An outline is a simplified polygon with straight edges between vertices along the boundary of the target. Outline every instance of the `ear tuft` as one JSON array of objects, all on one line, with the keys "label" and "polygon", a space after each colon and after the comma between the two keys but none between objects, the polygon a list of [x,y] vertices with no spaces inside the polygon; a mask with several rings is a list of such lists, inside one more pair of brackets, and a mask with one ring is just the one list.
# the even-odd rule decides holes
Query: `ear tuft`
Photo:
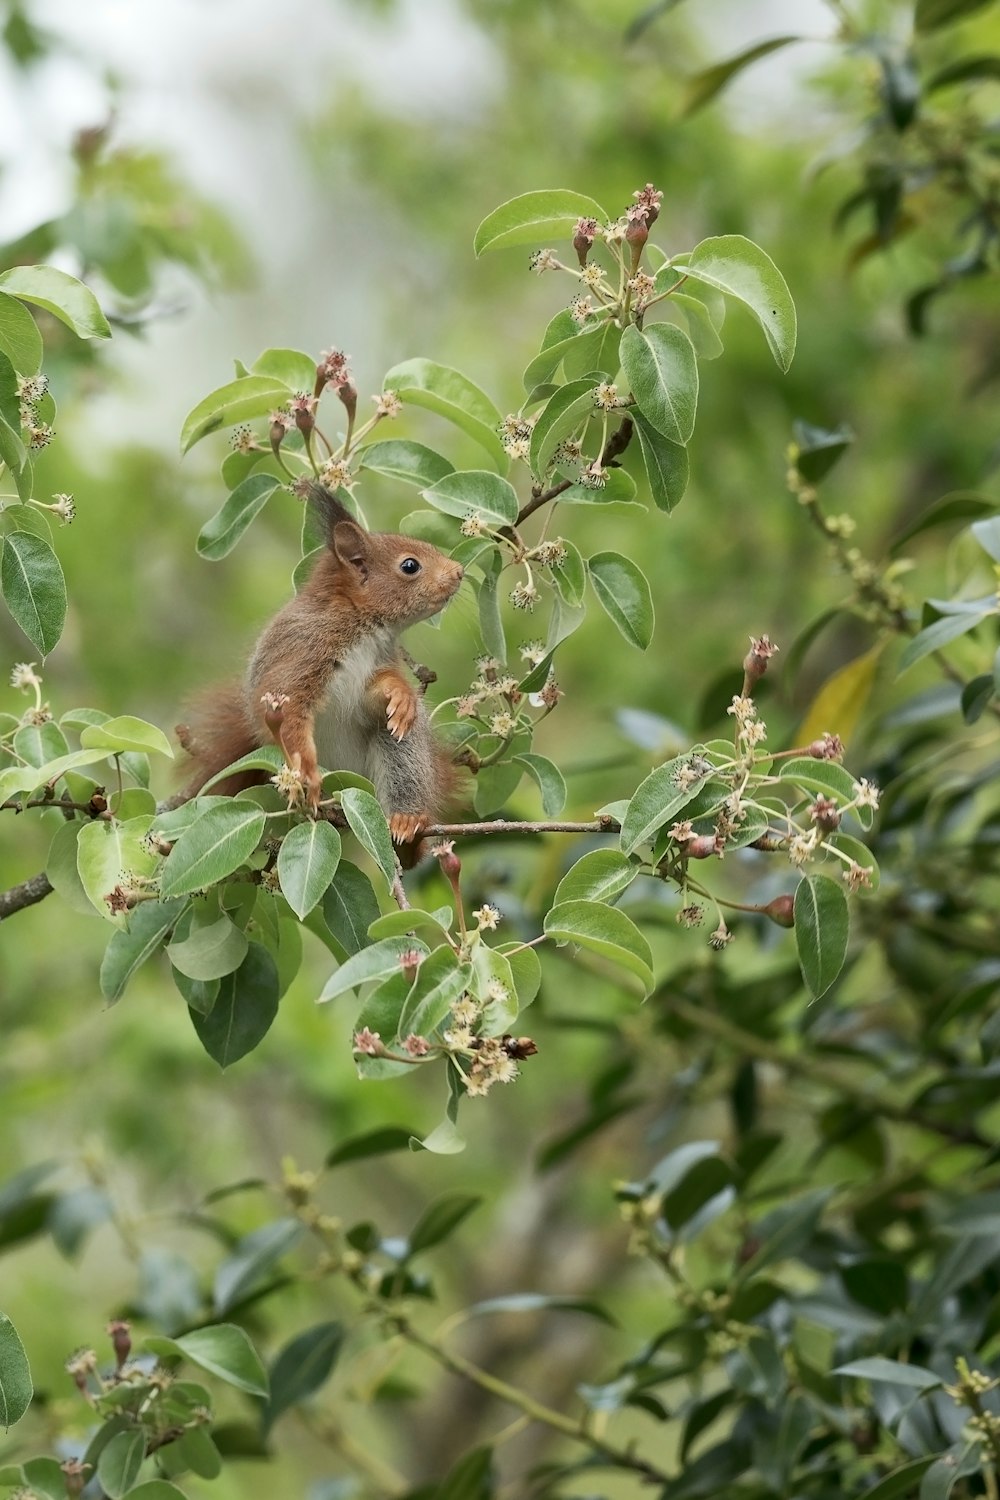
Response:
[{"label": "ear tuft", "polygon": [[364,569],[370,558],[371,552],[370,539],[367,532],[353,520],[341,520],[334,525],[331,540],[333,549],[341,561]]}]

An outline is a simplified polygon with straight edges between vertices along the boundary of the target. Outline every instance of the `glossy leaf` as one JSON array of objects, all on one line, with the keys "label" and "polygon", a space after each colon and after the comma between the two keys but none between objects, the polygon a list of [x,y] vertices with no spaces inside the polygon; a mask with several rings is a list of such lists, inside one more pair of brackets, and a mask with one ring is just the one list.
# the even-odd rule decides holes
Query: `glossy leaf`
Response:
[{"label": "glossy leaf", "polygon": [[304,918],[320,901],[335,875],[341,856],[342,844],[339,832],[328,821],[312,820],[294,826],[283,840],[278,854],[277,869],[283,895],[299,918]]},{"label": "glossy leaf", "polygon": [[487,250],[519,245],[536,245],[554,239],[571,240],[574,224],[580,218],[595,218],[602,224],[607,218],[605,211],[592,198],[564,189],[550,189],[527,192],[507,201],[492,212],[481,222],[475,234],[474,247],[477,258]]},{"label": "glossy leaf", "polygon": [[406,361],[394,367],[385,376],[384,389],[395,391],[404,404],[422,407],[438,414],[467,433],[492,457],[501,473],[507,473],[509,461],[498,436],[500,414],[488,396],[473,382],[458,371],[426,359],[417,358]]},{"label": "glossy leaf", "polygon": [[4,1314],[0,1312],[0,1426],[7,1430],[23,1416],[31,1402],[33,1391],[28,1361],[21,1341],[11,1320]]},{"label": "glossy leaf", "polygon": [[489,527],[498,528],[510,524],[516,520],[519,504],[516,492],[506,480],[490,471],[474,470],[454,472],[445,475],[431,487],[422,491],[424,498],[433,506],[446,514],[464,518],[471,513],[478,513]]},{"label": "glossy leaf", "polygon": [[12,296],[0,290],[0,350],[9,360],[15,371],[22,375],[29,376],[34,374],[40,369],[43,353],[42,339],[34,318],[22,304]]},{"label": "glossy leaf", "polygon": [[165,734],[155,726],[133,716],[121,716],[105,720],[99,725],[88,726],[82,730],[80,737],[81,747],[114,752],[134,751],[161,753],[173,759],[173,750]]},{"label": "glossy leaf", "polygon": [[379,915],[378,901],[368,877],[354,864],[342,861],[323,899],[323,920],[333,937],[348,955],[356,954],[367,946],[369,926]]},{"label": "glossy leaf", "polygon": [[340,995],[356,989],[362,984],[385,978],[399,972],[401,955],[414,951],[426,956],[430,951],[426,944],[418,940],[405,936],[385,939],[379,942],[363,948],[339,967],[327,982],[319,998],[320,1003],[335,999]]},{"label": "glossy leaf", "polygon": [[258,1355],[246,1333],[234,1324],[216,1324],[194,1330],[175,1339],[156,1337],[147,1338],[145,1342],[151,1352],[162,1357],[177,1357],[195,1364],[240,1390],[252,1395],[267,1397],[269,1392],[268,1378]]},{"label": "glossy leaf", "polygon": [[699,387],[697,361],[692,343],[683,331],[671,324],[661,323],[641,331],[632,324],[622,335],[620,354],[622,367],[639,410],[656,431],[673,442],[683,445],[689,441],[694,429]]},{"label": "glossy leaf", "polygon": [[271,377],[283,383],[290,393],[312,392],[316,381],[317,361],[305,352],[288,348],[268,348],[253,362],[250,374]]},{"label": "glossy leaf", "polygon": [[402,1126],[383,1126],[347,1139],[330,1151],[325,1158],[325,1166],[330,1167],[406,1149],[413,1132]]},{"label": "glossy leaf", "polygon": [[449,1018],[452,1004],[459,999],[470,983],[471,971],[469,964],[460,964],[450,946],[443,944],[437,948],[420,964],[411,990],[401,1011],[398,1023],[398,1034],[401,1039],[411,1034],[428,1037]]},{"label": "glossy leaf", "polygon": [[530,442],[530,460],[533,473],[540,476],[546,472],[559,444],[573,433],[597,413],[594,398],[595,385],[587,379],[570,382],[557,388],[540,413],[533,427]]},{"label": "glossy leaf", "polygon": [[399,439],[373,443],[359,450],[361,467],[397,480],[424,488],[431,488],[454,471],[454,465],[430,448],[418,442]]},{"label": "glossy leaf", "polygon": [[55,647],[62,633],[67,605],[66,585],[59,559],[45,540],[26,531],[12,531],[3,538],[0,560],[0,589],[13,619],[41,655],[46,656]]},{"label": "glossy leaf", "polygon": [[532,753],[524,753],[514,758],[517,762],[525,767],[539,788],[542,798],[543,811],[546,817],[556,818],[565,805],[567,792],[565,781],[557,766],[545,757]]},{"label": "glossy leaf", "polygon": [[273,955],[260,943],[251,941],[246,956],[238,969],[220,979],[218,993],[207,1015],[191,1009],[190,1014],[194,1029],[205,1050],[220,1067],[225,1069],[254,1049],[267,1033],[277,1014],[279,1002],[279,984],[277,967]]},{"label": "glossy leaf", "polygon": [[92,904],[102,917],[119,925],[128,925],[125,914],[113,915],[106,898],[128,874],[151,875],[157,861],[143,845],[152,820],[149,814],[123,821],[94,821],[81,827],[77,840],[77,861],[80,880]]},{"label": "glossy leaf", "polygon": [[206,982],[224,977],[239,968],[247,954],[249,943],[246,933],[227,916],[209,912],[199,920],[183,924],[184,936],[170,943],[167,954],[171,963],[180,973],[193,980]]},{"label": "glossy leaf", "polygon": [[685,755],[673,759],[656,768],[639,786],[629,801],[622,820],[621,847],[623,855],[631,855],[639,845],[649,842],[660,828],[674,821],[678,812],[697,796],[712,770],[707,764],[689,785],[679,785],[677,778],[681,768],[689,764],[692,757]]},{"label": "glossy leaf", "polygon": [[686,447],[660,433],[639,410],[631,413],[652,498],[658,509],[670,513],[684,495],[689,477],[689,461]]},{"label": "glossy leaf", "polygon": [[223,427],[247,422],[267,415],[272,409],[282,407],[288,399],[289,391],[286,385],[272,376],[252,375],[228,383],[212,392],[194,407],[184,420],[181,435],[181,448],[184,453],[204,437]]},{"label": "glossy leaf", "polygon": [[841,884],[824,875],[802,878],[796,890],[794,901],[794,926],[797,950],[804,979],[814,999],[823,995],[837,978],[846,957],[849,932],[849,915],[847,899]]},{"label": "glossy leaf", "polygon": [[396,875],[396,861],[386,816],[378,801],[370,793],[350,787],[341,794],[341,806],[350,828],[363,846],[377,862],[390,885]]},{"label": "glossy leaf", "polygon": [[865,1379],[870,1382],[910,1386],[922,1390],[935,1389],[943,1383],[940,1377],[918,1365],[876,1356],[857,1360],[838,1366],[831,1372],[835,1375],[846,1376]]},{"label": "glossy leaf", "polygon": [[220,509],[200,530],[196,543],[198,554],[205,559],[215,561],[227,556],[233,549],[274,492],[281,486],[281,481],[273,475],[262,473],[253,473],[243,480],[230,494]]},{"label": "glossy leaf", "polygon": [[647,995],[653,986],[652,957],[648,943],[634,923],[622,912],[603,903],[589,900],[570,900],[553,907],[545,917],[544,932],[558,942],[571,942],[597,953],[624,968],[639,979]]},{"label": "glossy leaf", "polygon": [[20,265],[0,272],[0,288],[4,293],[41,307],[61,321],[82,339],[109,338],[112,332],[96,298],[86,285],[61,270],[46,265]]},{"label": "glossy leaf", "polygon": [[129,916],[128,925],[114,933],[105,952],[100,971],[101,994],[111,1004],[120,998],[133,975],[161,946],[187,904],[183,897],[171,900],[141,902]]},{"label": "glossy leaf", "polygon": [[884,644],[880,642],[871,650],[840,668],[824,682],[813,699],[795,736],[795,743],[808,744],[820,737],[833,725],[837,725],[837,733],[845,742],[849,742],[868,704],[875,685],[876,675]]},{"label": "glossy leaf", "polygon": [[166,896],[195,892],[222,880],[245,862],[260,841],[266,825],[264,813],[250,803],[227,801],[209,809],[181,834],[163,866],[161,876],[161,893]]},{"label": "glossy leaf", "polygon": [[589,575],[599,602],[627,641],[644,651],[651,642],[654,624],[653,602],[648,580],[635,563],[620,554],[608,551],[592,555],[587,564]]},{"label": "glossy leaf", "polygon": [[101,1451],[97,1464],[97,1478],[104,1493],[112,1500],[121,1500],[124,1495],[133,1488],[145,1457],[146,1434],[144,1428],[140,1427],[136,1430],[118,1432]]},{"label": "glossy leaf", "polygon": [[993,611],[985,609],[981,612],[946,615],[932,622],[909,641],[900,657],[897,675],[901,675],[926,656],[968,633],[992,615]]},{"label": "glossy leaf", "polygon": [[598,849],[587,853],[575,863],[559,883],[553,899],[553,905],[576,900],[612,903],[633,881],[638,873],[638,865],[614,849]]},{"label": "glossy leaf", "polygon": [[278,1354],[270,1368],[270,1396],[263,1414],[263,1428],[266,1433],[281,1414],[302,1402],[319,1390],[331,1374],[344,1341],[344,1326],[336,1322],[326,1322],[307,1329],[289,1341]]},{"label": "glossy leaf", "polygon": [[768,255],[758,246],[742,235],[726,235],[703,240],[680,267],[689,278],[703,282],[743,302],[761,325],[774,358],[782,370],[787,371],[794,355],[797,332],[795,307],[785,280]]}]

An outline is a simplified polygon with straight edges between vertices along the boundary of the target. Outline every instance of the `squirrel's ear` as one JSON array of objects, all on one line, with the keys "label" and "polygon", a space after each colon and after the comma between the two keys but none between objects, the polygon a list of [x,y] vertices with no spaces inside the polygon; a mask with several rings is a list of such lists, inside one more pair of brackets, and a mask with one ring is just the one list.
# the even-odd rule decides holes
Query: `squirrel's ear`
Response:
[{"label": "squirrel's ear", "polygon": [[332,540],[333,550],[342,562],[351,564],[362,570],[366,570],[371,554],[370,539],[367,532],[355,522],[351,520],[341,520],[333,527]]}]

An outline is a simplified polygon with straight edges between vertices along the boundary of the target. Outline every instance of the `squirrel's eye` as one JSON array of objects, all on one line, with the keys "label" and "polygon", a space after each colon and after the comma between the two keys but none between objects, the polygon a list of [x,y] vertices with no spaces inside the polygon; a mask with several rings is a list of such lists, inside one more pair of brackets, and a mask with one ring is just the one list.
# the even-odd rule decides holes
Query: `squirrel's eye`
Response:
[{"label": "squirrel's eye", "polygon": [[401,561],[399,565],[402,572],[407,575],[412,576],[421,571],[421,564],[416,558],[408,557]]}]

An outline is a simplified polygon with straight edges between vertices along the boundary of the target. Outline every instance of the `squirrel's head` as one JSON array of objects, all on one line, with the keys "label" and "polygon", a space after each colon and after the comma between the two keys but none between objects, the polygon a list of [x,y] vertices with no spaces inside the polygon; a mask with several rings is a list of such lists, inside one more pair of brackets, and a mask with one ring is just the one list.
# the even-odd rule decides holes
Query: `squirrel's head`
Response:
[{"label": "squirrel's head", "polygon": [[403,626],[429,618],[438,612],[458,590],[464,575],[463,567],[430,544],[421,540],[392,533],[370,533],[351,519],[342,519],[333,524],[330,540],[331,549],[342,566],[351,592],[360,607],[380,617],[387,623]]}]

